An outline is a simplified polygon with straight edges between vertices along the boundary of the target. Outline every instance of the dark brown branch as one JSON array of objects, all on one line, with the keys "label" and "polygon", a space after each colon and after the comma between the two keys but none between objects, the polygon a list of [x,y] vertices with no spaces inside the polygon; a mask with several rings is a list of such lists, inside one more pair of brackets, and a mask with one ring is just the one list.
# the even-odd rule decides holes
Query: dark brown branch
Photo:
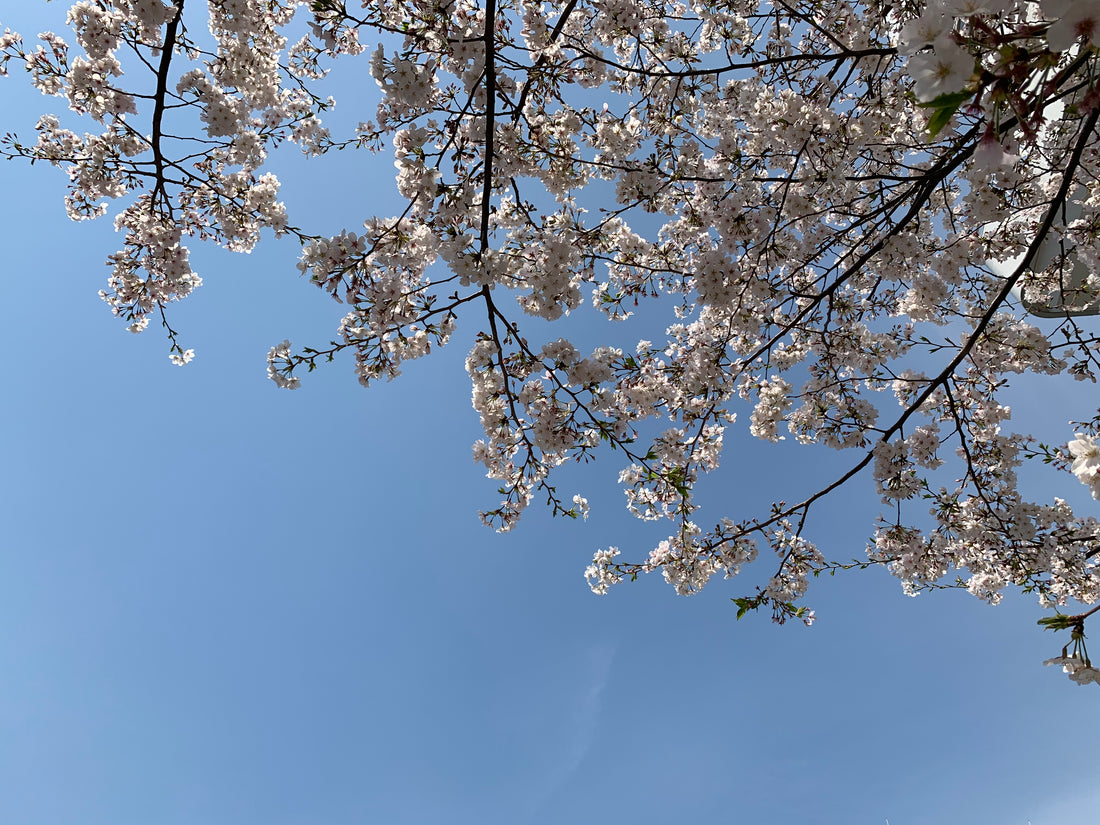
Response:
[{"label": "dark brown branch", "polygon": [[842,62],[848,60],[856,61],[868,57],[880,57],[897,55],[897,49],[890,47],[880,47],[854,50],[846,50],[835,53],[812,53],[781,56],[737,63],[730,63],[723,66],[676,71],[669,69],[659,70],[642,67],[629,67],[594,53],[578,50],[583,55],[625,73],[661,79],[679,79],[712,75],[717,76],[731,71],[750,70],[771,66],[781,66],[793,63],[810,62]]},{"label": "dark brown branch", "polygon": [[[549,37],[549,42],[553,43],[560,35],[568,18],[575,7],[577,0],[568,0]],[[517,120],[521,117],[532,82],[532,77],[529,73],[515,105],[513,120]],[[536,70],[540,68],[546,63],[545,56],[540,56],[531,69]]]},{"label": "dark brown branch", "polygon": [[481,217],[480,251],[483,256],[489,249],[489,222],[491,206],[491,195],[493,183],[493,163],[495,120],[496,77],[495,66],[495,21],[496,5],[495,0],[486,0],[483,40],[485,51],[485,138]]},{"label": "dark brown branch", "polygon": [[168,78],[179,26],[182,21],[183,8],[185,0],[174,0],[175,14],[169,21],[166,27],[160,62],[157,71],[157,82],[151,128],[151,147],[153,154],[157,180],[153,190],[153,202],[159,197],[166,199],[163,177],[165,162],[161,146],[162,134],[162,123],[167,95]]}]

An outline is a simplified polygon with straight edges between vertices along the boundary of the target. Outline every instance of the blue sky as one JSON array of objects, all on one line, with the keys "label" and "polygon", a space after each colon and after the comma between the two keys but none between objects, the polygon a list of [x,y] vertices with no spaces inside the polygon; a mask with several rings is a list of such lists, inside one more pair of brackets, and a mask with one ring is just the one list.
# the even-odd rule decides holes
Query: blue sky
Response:
[{"label": "blue sky", "polygon": [[[614,544],[638,558],[661,536],[623,509],[614,455],[589,468],[568,468],[561,486],[590,496],[590,522],[554,521],[534,507],[513,534],[498,536],[478,524],[477,509],[495,504],[494,488],[469,457],[479,429],[462,365],[477,319],[462,324],[454,342],[392,383],[364,391],[340,361],[309,376],[297,393],[279,392],[265,376],[264,353],[284,336],[301,345],[328,341],[341,310],[297,275],[293,245],[265,244],[247,257],[199,247],[192,256],[206,284],[171,316],[197,360],[174,368],[158,330],[130,336],[97,297],[116,238],[108,221],[74,225],[64,217],[62,172],[3,163],[0,233],[8,259],[0,285],[0,346],[3,362],[0,588],[0,822],[22,825],[231,825],[671,823],[1054,825],[1088,821],[1100,807],[1095,762],[1098,693],[1040,665],[1065,643],[1034,625],[1041,611],[1026,597],[992,608],[954,591],[908,599],[884,572],[851,573],[818,582],[809,599],[820,617],[814,628],[772,626],[763,615],[737,621],[730,600],[768,575],[762,568],[685,600],[657,579],[621,585],[602,599],[590,594],[580,574],[595,548]],[[305,165],[292,154],[280,155],[288,207],[334,233],[388,207],[394,167],[384,155],[339,168]],[[730,436],[725,468],[712,484],[712,512],[745,515],[770,490],[813,481],[816,455]],[[860,556],[876,510],[864,479],[824,509],[815,535],[835,557]],[[15,77],[2,80],[2,129],[30,136],[36,114],[58,108]],[[29,35],[42,26],[19,4],[0,0],[0,21]],[[1087,503],[1066,475],[1030,482]],[[1023,397],[1021,414],[1047,418],[1054,385],[1044,385],[1045,407]]]}]

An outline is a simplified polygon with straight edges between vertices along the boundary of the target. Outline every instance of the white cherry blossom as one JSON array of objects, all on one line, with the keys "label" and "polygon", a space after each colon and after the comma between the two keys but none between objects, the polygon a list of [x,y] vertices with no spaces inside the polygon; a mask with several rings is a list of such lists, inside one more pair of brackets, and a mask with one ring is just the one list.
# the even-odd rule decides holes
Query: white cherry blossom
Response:
[{"label": "white cherry blossom", "polygon": [[1100,45],[1100,3],[1095,0],[1042,0],[1040,5],[1044,16],[1053,21],[1046,32],[1046,42],[1052,52],[1063,52],[1069,50],[1074,44],[1081,40],[1092,46]]},{"label": "white cherry blossom", "polygon": [[920,101],[931,101],[942,95],[961,91],[970,83],[975,71],[975,63],[974,56],[958,44],[950,34],[940,34],[931,45],[931,51],[920,52],[909,59],[909,67],[914,79],[914,92]]}]

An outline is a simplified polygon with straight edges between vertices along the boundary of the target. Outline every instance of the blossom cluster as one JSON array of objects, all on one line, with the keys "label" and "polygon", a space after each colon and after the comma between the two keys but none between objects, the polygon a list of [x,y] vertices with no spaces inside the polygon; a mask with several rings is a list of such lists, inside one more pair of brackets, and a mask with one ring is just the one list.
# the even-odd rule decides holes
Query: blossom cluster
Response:
[{"label": "blossom cluster", "polygon": [[1077,656],[1064,656],[1056,657],[1044,661],[1044,666],[1061,665],[1064,671],[1072,681],[1081,686],[1092,683],[1100,685],[1100,669],[1091,666]]},{"label": "blossom cluster", "polygon": [[930,110],[929,129],[936,134],[961,107],[984,116],[986,126],[973,154],[975,165],[990,169],[1013,165],[1020,159],[1009,131],[997,125],[1013,119],[1022,126],[1024,140],[1029,142],[1047,121],[1051,106],[1062,107],[1065,101],[1052,103],[1048,94],[1060,71],[1070,70],[1082,53],[1100,45],[1100,5],[1092,0],[1081,2],[1065,0],[934,0],[902,26],[898,34],[898,50],[907,56],[915,97]]}]

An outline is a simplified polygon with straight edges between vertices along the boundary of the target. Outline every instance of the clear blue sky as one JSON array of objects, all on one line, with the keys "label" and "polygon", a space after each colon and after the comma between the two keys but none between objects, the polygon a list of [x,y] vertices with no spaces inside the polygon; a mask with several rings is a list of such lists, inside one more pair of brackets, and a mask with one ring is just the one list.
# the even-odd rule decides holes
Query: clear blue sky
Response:
[{"label": "clear blue sky", "polygon": [[[783,825],[1056,825],[1094,821],[1100,805],[1096,758],[1100,694],[1040,665],[1064,642],[1034,625],[1041,612],[1025,597],[993,609],[954,591],[908,599],[884,572],[853,573],[818,582],[809,599],[820,617],[814,628],[772,626],[763,616],[736,621],[730,599],[767,577],[764,567],[685,600],[656,578],[591,596],[580,574],[595,548],[615,544],[639,558],[660,536],[623,510],[614,457],[568,474],[562,488],[588,493],[594,512],[589,523],[553,521],[537,508],[507,537],[483,529],[475,513],[496,498],[469,453],[479,430],[462,364],[477,323],[465,323],[450,348],[410,367],[398,382],[363,391],[344,362],[312,374],[297,393],[279,392],[264,374],[265,351],[286,336],[300,345],[328,341],[341,309],[297,276],[293,246],[266,244],[247,257],[199,247],[192,255],[206,284],[172,315],[197,360],[184,369],[172,366],[158,329],[130,336],[97,297],[118,241],[108,221],[77,225],[64,218],[62,172],[13,162],[0,165],[3,247],[8,257],[0,283],[0,347],[3,363],[0,559],[0,823],[18,825],[466,825],[708,823]],[[285,195],[291,211],[334,233],[390,206],[393,166],[386,155],[341,168],[305,165],[286,154]],[[710,513],[745,515],[764,489],[815,475],[812,457],[731,437]],[[824,511],[815,536],[836,557],[861,556],[875,510],[866,480]],[[2,130],[31,136],[36,114],[58,108],[15,77],[0,81]],[[14,0],[0,0],[0,21],[31,36],[66,4],[32,14]],[[1080,495],[1066,475],[1049,494]],[[1036,415],[1069,418],[1024,400]]]}]

